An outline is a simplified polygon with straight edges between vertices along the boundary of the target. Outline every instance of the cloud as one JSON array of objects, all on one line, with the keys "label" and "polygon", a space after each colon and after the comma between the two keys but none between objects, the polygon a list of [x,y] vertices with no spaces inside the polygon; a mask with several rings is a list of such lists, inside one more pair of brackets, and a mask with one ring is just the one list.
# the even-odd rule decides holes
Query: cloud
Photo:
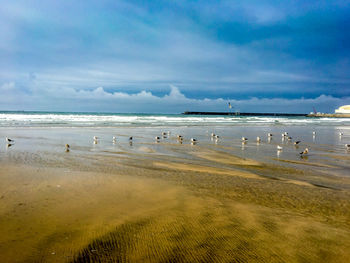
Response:
[{"label": "cloud", "polygon": [[0,87],[0,91],[3,92],[13,91],[15,88],[15,83],[13,82],[7,82],[9,83],[5,83],[1,86]]},{"label": "cloud", "polygon": [[[341,1],[322,1],[316,4],[305,1],[285,1],[281,3],[272,0],[230,1],[145,1],[103,0],[84,3],[60,1],[48,1],[41,3],[32,0],[6,1],[0,6],[0,15],[3,19],[0,29],[0,83],[15,82],[17,93],[33,94],[44,105],[53,93],[58,96],[64,90],[75,99],[86,96],[92,97],[103,95],[105,99],[113,99],[113,93],[139,98],[135,93],[163,97],[167,92],[169,83],[179,86],[184,97],[198,100],[228,98],[248,101],[251,97],[264,98],[317,98],[323,94],[338,98],[350,96],[350,55],[349,15],[350,8]],[[104,89],[95,91],[100,85]],[[67,106],[61,102],[62,110]],[[100,104],[96,110],[104,107]]]},{"label": "cloud", "polygon": [[[184,95],[177,86],[170,85],[170,91],[166,94],[162,96],[157,96],[146,90],[131,94],[124,92],[108,92],[102,86],[91,90],[86,90],[82,89],[78,90],[71,88],[35,90],[32,94],[10,95],[0,98],[0,103],[12,110],[34,110],[57,111],[96,111],[126,113],[181,113],[185,111],[228,111],[228,104],[229,100],[233,107],[232,111],[249,112],[278,112],[301,113],[309,113],[315,107],[318,111],[329,112],[333,112],[335,108],[345,104],[350,104],[350,97],[336,98],[332,96],[322,95],[315,98],[301,98],[295,99],[275,98],[271,99],[255,97],[243,100],[218,98],[214,99],[207,98],[201,99],[189,98]],[[14,86],[14,84],[6,84],[6,86]]]}]

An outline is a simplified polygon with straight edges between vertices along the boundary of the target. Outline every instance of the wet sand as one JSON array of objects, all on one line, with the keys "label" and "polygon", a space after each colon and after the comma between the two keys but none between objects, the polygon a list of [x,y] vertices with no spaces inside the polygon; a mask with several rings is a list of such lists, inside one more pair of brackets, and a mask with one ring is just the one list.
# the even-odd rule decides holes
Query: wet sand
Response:
[{"label": "wet sand", "polygon": [[[304,144],[313,148],[308,158],[299,158],[299,150],[285,142],[283,151],[278,157],[275,148],[280,142],[280,137],[269,143],[265,140],[258,145],[249,141],[243,148],[238,136],[230,138],[230,131],[222,131],[224,137],[217,142],[212,141],[206,130],[193,128],[186,134],[184,144],[176,142],[175,133],[184,133],[185,128],[173,128],[171,135],[157,143],[153,139],[162,129],[125,128],[121,129],[36,128],[8,129],[0,129],[1,138],[10,133],[16,140],[14,145],[7,148],[3,142],[0,146],[0,262],[343,262],[350,262],[350,154],[340,148],[341,142],[328,145],[326,141],[316,141],[306,138]],[[199,138],[199,144],[191,145],[188,140],[192,136]],[[91,137],[96,134],[102,138],[97,144],[93,144]],[[135,138],[131,146],[127,139],[129,133]],[[64,144],[71,144],[71,150],[65,153]],[[117,134],[117,143],[113,144],[111,139],[113,134]]]}]

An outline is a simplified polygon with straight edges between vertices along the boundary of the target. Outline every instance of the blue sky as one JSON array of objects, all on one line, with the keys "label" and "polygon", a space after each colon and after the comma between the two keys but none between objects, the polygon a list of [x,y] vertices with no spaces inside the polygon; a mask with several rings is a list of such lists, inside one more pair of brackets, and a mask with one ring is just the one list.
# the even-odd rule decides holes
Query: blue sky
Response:
[{"label": "blue sky", "polygon": [[177,113],[186,110],[208,110],[227,111],[227,100],[239,111],[311,112],[313,105],[318,111],[333,112],[335,107],[350,103],[350,1],[257,1],[180,1],[91,1],[36,1],[32,0],[20,1],[4,0],[0,6],[0,92],[0,110],[102,111],[115,112],[146,112]]}]

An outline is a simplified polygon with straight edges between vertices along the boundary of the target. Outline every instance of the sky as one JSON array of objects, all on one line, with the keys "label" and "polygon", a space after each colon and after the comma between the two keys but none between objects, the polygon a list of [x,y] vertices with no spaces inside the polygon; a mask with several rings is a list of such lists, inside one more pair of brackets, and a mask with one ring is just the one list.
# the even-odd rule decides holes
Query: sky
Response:
[{"label": "sky", "polygon": [[46,1],[24,0],[2,0],[0,7],[0,110],[79,111],[134,113],[180,113],[184,111],[228,111],[228,101],[233,106],[232,111],[251,112],[285,112],[308,113],[314,109],[323,112],[334,112],[335,108],[350,103],[350,0],[323,0],[315,1],[303,0],[270,1],[264,0],[227,1],[213,1],[207,0],[185,1],[156,0],[152,1],[94,0],[76,1],[66,0]]}]

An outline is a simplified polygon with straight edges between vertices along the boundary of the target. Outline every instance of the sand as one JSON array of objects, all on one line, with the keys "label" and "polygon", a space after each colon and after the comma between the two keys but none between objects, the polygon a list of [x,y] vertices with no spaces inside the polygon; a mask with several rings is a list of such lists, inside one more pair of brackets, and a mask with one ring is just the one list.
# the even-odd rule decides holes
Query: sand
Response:
[{"label": "sand", "polygon": [[[96,145],[74,142],[69,153],[64,151],[63,136],[68,133],[79,138],[81,130],[52,130],[50,135],[56,139],[46,137],[47,129],[31,131],[24,129],[16,133],[31,134],[27,139],[0,153],[0,262],[350,262],[350,177],[343,174],[345,157],[328,159],[322,173],[313,167],[318,163],[323,163],[318,156],[309,156],[310,160],[296,160],[280,159],[267,161],[254,155],[244,156],[236,150],[235,145],[225,145],[226,149],[210,144],[177,144],[171,139],[157,143],[148,142],[144,144],[136,139],[133,146],[122,141],[115,147],[105,140]],[[330,168],[337,176],[327,172]]]}]

